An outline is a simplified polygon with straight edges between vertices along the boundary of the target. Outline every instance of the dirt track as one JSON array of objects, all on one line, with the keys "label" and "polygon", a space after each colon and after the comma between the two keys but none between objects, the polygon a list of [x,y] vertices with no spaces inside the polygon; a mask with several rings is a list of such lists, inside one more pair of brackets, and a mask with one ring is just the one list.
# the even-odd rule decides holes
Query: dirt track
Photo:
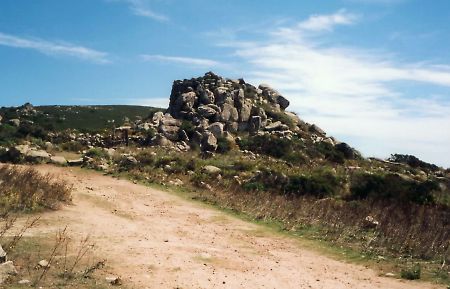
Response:
[{"label": "dirt track", "polygon": [[50,166],[38,166],[39,171],[53,173],[73,183],[75,187],[74,205],[66,206],[61,210],[44,214],[40,226],[34,230],[51,232],[68,224],[71,234],[83,236],[89,233],[97,245],[98,254],[105,257],[115,273],[121,276],[127,286],[133,288],[251,288],[328,288],[332,289],[347,288],[409,288],[444,288],[426,283],[404,281],[391,278],[378,277],[376,272],[361,266],[333,260],[318,253],[301,247],[297,240],[269,233],[259,226],[234,218],[223,213],[183,199],[167,193],[129,182],[78,169],[61,168]]}]

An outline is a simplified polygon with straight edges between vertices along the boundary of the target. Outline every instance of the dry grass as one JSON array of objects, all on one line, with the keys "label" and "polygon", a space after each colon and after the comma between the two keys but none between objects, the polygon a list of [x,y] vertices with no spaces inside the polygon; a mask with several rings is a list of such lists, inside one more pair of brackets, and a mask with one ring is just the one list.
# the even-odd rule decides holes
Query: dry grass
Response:
[{"label": "dry grass", "polygon": [[[381,255],[410,256],[422,259],[439,259],[448,264],[450,260],[450,212],[445,207],[405,204],[386,201],[378,201],[362,200],[349,202],[331,198],[321,199],[310,197],[295,198],[264,192],[245,192],[238,188],[230,187],[226,189],[217,188],[212,192],[201,193],[202,198],[226,208],[245,213],[259,220],[281,222],[285,230],[299,231],[312,226],[320,229],[317,233],[317,237],[346,245],[353,245],[366,252]],[[376,228],[368,229],[365,225],[366,216],[371,216],[380,223]]]},{"label": "dry grass", "polygon": [[0,166],[0,213],[7,213],[15,211],[33,211],[44,208],[51,209],[57,209],[62,202],[71,202],[71,193],[72,187],[62,180],[56,179],[52,176],[48,174],[44,175],[32,168],[9,165]]}]

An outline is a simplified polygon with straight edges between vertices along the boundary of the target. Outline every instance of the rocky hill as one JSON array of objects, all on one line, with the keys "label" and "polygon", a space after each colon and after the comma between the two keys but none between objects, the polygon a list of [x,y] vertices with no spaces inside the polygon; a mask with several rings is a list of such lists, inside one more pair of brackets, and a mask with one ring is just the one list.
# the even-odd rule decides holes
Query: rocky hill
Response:
[{"label": "rocky hill", "polygon": [[286,111],[290,102],[276,90],[265,84],[261,84],[257,87],[247,83],[242,79],[236,80],[224,78],[208,71],[203,77],[174,81],[170,97],[170,103],[166,113],[159,112],[154,115],[151,124],[137,124],[141,127],[153,127],[157,132],[155,143],[160,144],[166,144],[172,142],[180,142],[184,144],[198,144],[203,151],[213,152],[217,150],[219,140],[224,139],[228,142],[235,143],[241,139],[235,137],[245,134],[262,136],[267,135],[287,139],[297,138],[307,143],[316,143],[321,142],[334,147],[347,156],[352,158],[360,154],[351,148],[347,144],[338,142],[333,137],[327,137],[325,132],[316,125],[304,122],[294,113]]}]

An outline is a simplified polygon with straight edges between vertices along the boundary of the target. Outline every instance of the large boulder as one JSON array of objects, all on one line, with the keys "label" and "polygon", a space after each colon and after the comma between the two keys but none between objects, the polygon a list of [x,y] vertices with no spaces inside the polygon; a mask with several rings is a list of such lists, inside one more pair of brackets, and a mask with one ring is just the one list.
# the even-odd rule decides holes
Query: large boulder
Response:
[{"label": "large boulder", "polygon": [[179,138],[179,132],[181,124],[181,120],[175,119],[171,116],[172,115],[166,114],[162,120],[161,119],[160,124],[157,130],[161,133],[168,139],[172,141],[177,141]]},{"label": "large boulder", "polygon": [[214,93],[209,90],[210,89],[204,89],[199,92],[199,99],[202,104],[214,104],[215,100],[215,98]]},{"label": "large boulder", "polygon": [[217,148],[217,138],[210,132],[205,132],[203,135],[201,146],[202,150],[205,151],[210,151],[214,152]]},{"label": "large boulder", "polygon": [[75,159],[67,160],[67,164],[70,166],[79,166],[83,165],[84,161],[83,158],[77,158],[79,159]]},{"label": "large boulder", "polygon": [[261,116],[252,116],[250,119],[249,124],[249,128],[250,132],[256,132],[260,130],[261,129],[262,123]]},{"label": "large boulder", "polygon": [[290,103],[289,100],[288,100],[284,97],[282,95],[278,95],[277,102],[282,110],[284,110],[288,107]]},{"label": "large boulder", "polygon": [[342,142],[335,145],[336,150],[342,152],[346,159],[354,159],[359,156],[359,153],[345,142]]},{"label": "large boulder", "polygon": [[211,104],[207,105],[203,105],[199,106],[197,111],[198,113],[201,117],[210,118],[215,116],[219,113],[220,109],[216,106]]},{"label": "large boulder", "polygon": [[223,136],[224,128],[224,124],[220,122],[214,122],[216,123],[212,123],[208,128],[209,131],[217,138],[219,138]]},{"label": "large boulder", "polygon": [[159,125],[161,120],[164,118],[164,113],[162,111],[159,111],[155,112],[152,118],[152,123],[155,125]]},{"label": "large boulder", "polygon": [[20,119],[11,119],[7,122],[11,125],[17,127],[19,127],[21,122]]},{"label": "large boulder", "polygon": [[314,124],[313,124],[309,127],[309,131],[313,133],[316,133],[320,135],[325,136],[326,134],[326,132],[316,125]]},{"label": "large boulder", "polygon": [[270,124],[265,127],[265,130],[270,131],[285,131],[289,130],[289,128],[288,126],[284,124],[279,121],[277,121]]},{"label": "large boulder", "polygon": [[52,163],[60,165],[66,165],[67,163],[67,161],[64,157],[60,156],[51,156],[50,161]]},{"label": "large boulder", "polygon": [[215,166],[209,165],[202,167],[202,172],[203,172],[210,175],[217,175],[221,173],[221,169]]},{"label": "large boulder", "polygon": [[164,147],[173,145],[173,144],[169,139],[164,136],[160,134],[157,134],[152,140],[152,144],[159,146],[163,146]]},{"label": "large boulder", "polygon": [[229,90],[227,87],[219,87],[214,90],[215,102],[217,105],[221,105],[225,103],[233,104],[233,99]]},{"label": "large boulder", "polygon": [[220,121],[225,122],[231,121],[234,122],[238,121],[239,115],[238,111],[237,110],[233,105],[226,103],[222,105],[222,111],[220,115]]},{"label": "large boulder", "polygon": [[249,119],[251,115],[251,111],[252,107],[251,101],[247,100],[245,100],[242,106],[239,110],[239,122],[247,122]]}]

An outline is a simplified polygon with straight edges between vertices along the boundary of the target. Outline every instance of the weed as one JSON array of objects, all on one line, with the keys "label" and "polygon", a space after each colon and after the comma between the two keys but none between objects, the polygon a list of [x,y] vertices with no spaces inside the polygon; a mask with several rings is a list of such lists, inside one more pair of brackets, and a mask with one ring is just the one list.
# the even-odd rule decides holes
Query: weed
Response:
[{"label": "weed", "polygon": [[405,269],[401,270],[401,278],[409,280],[417,280],[421,278],[421,267],[419,263],[415,264],[410,268]]},{"label": "weed", "polygon": [[56,209],[60,203],[71,201],[71,193],[72,187],[62,180],[56,180],[50,175],[43,175],[32,168],[22,168],[17,166],[7,165],[0,167],[0,181],[2,185],[0,187],[0,206],[3,213],[13,211],[30,211],[42,208]]}]

